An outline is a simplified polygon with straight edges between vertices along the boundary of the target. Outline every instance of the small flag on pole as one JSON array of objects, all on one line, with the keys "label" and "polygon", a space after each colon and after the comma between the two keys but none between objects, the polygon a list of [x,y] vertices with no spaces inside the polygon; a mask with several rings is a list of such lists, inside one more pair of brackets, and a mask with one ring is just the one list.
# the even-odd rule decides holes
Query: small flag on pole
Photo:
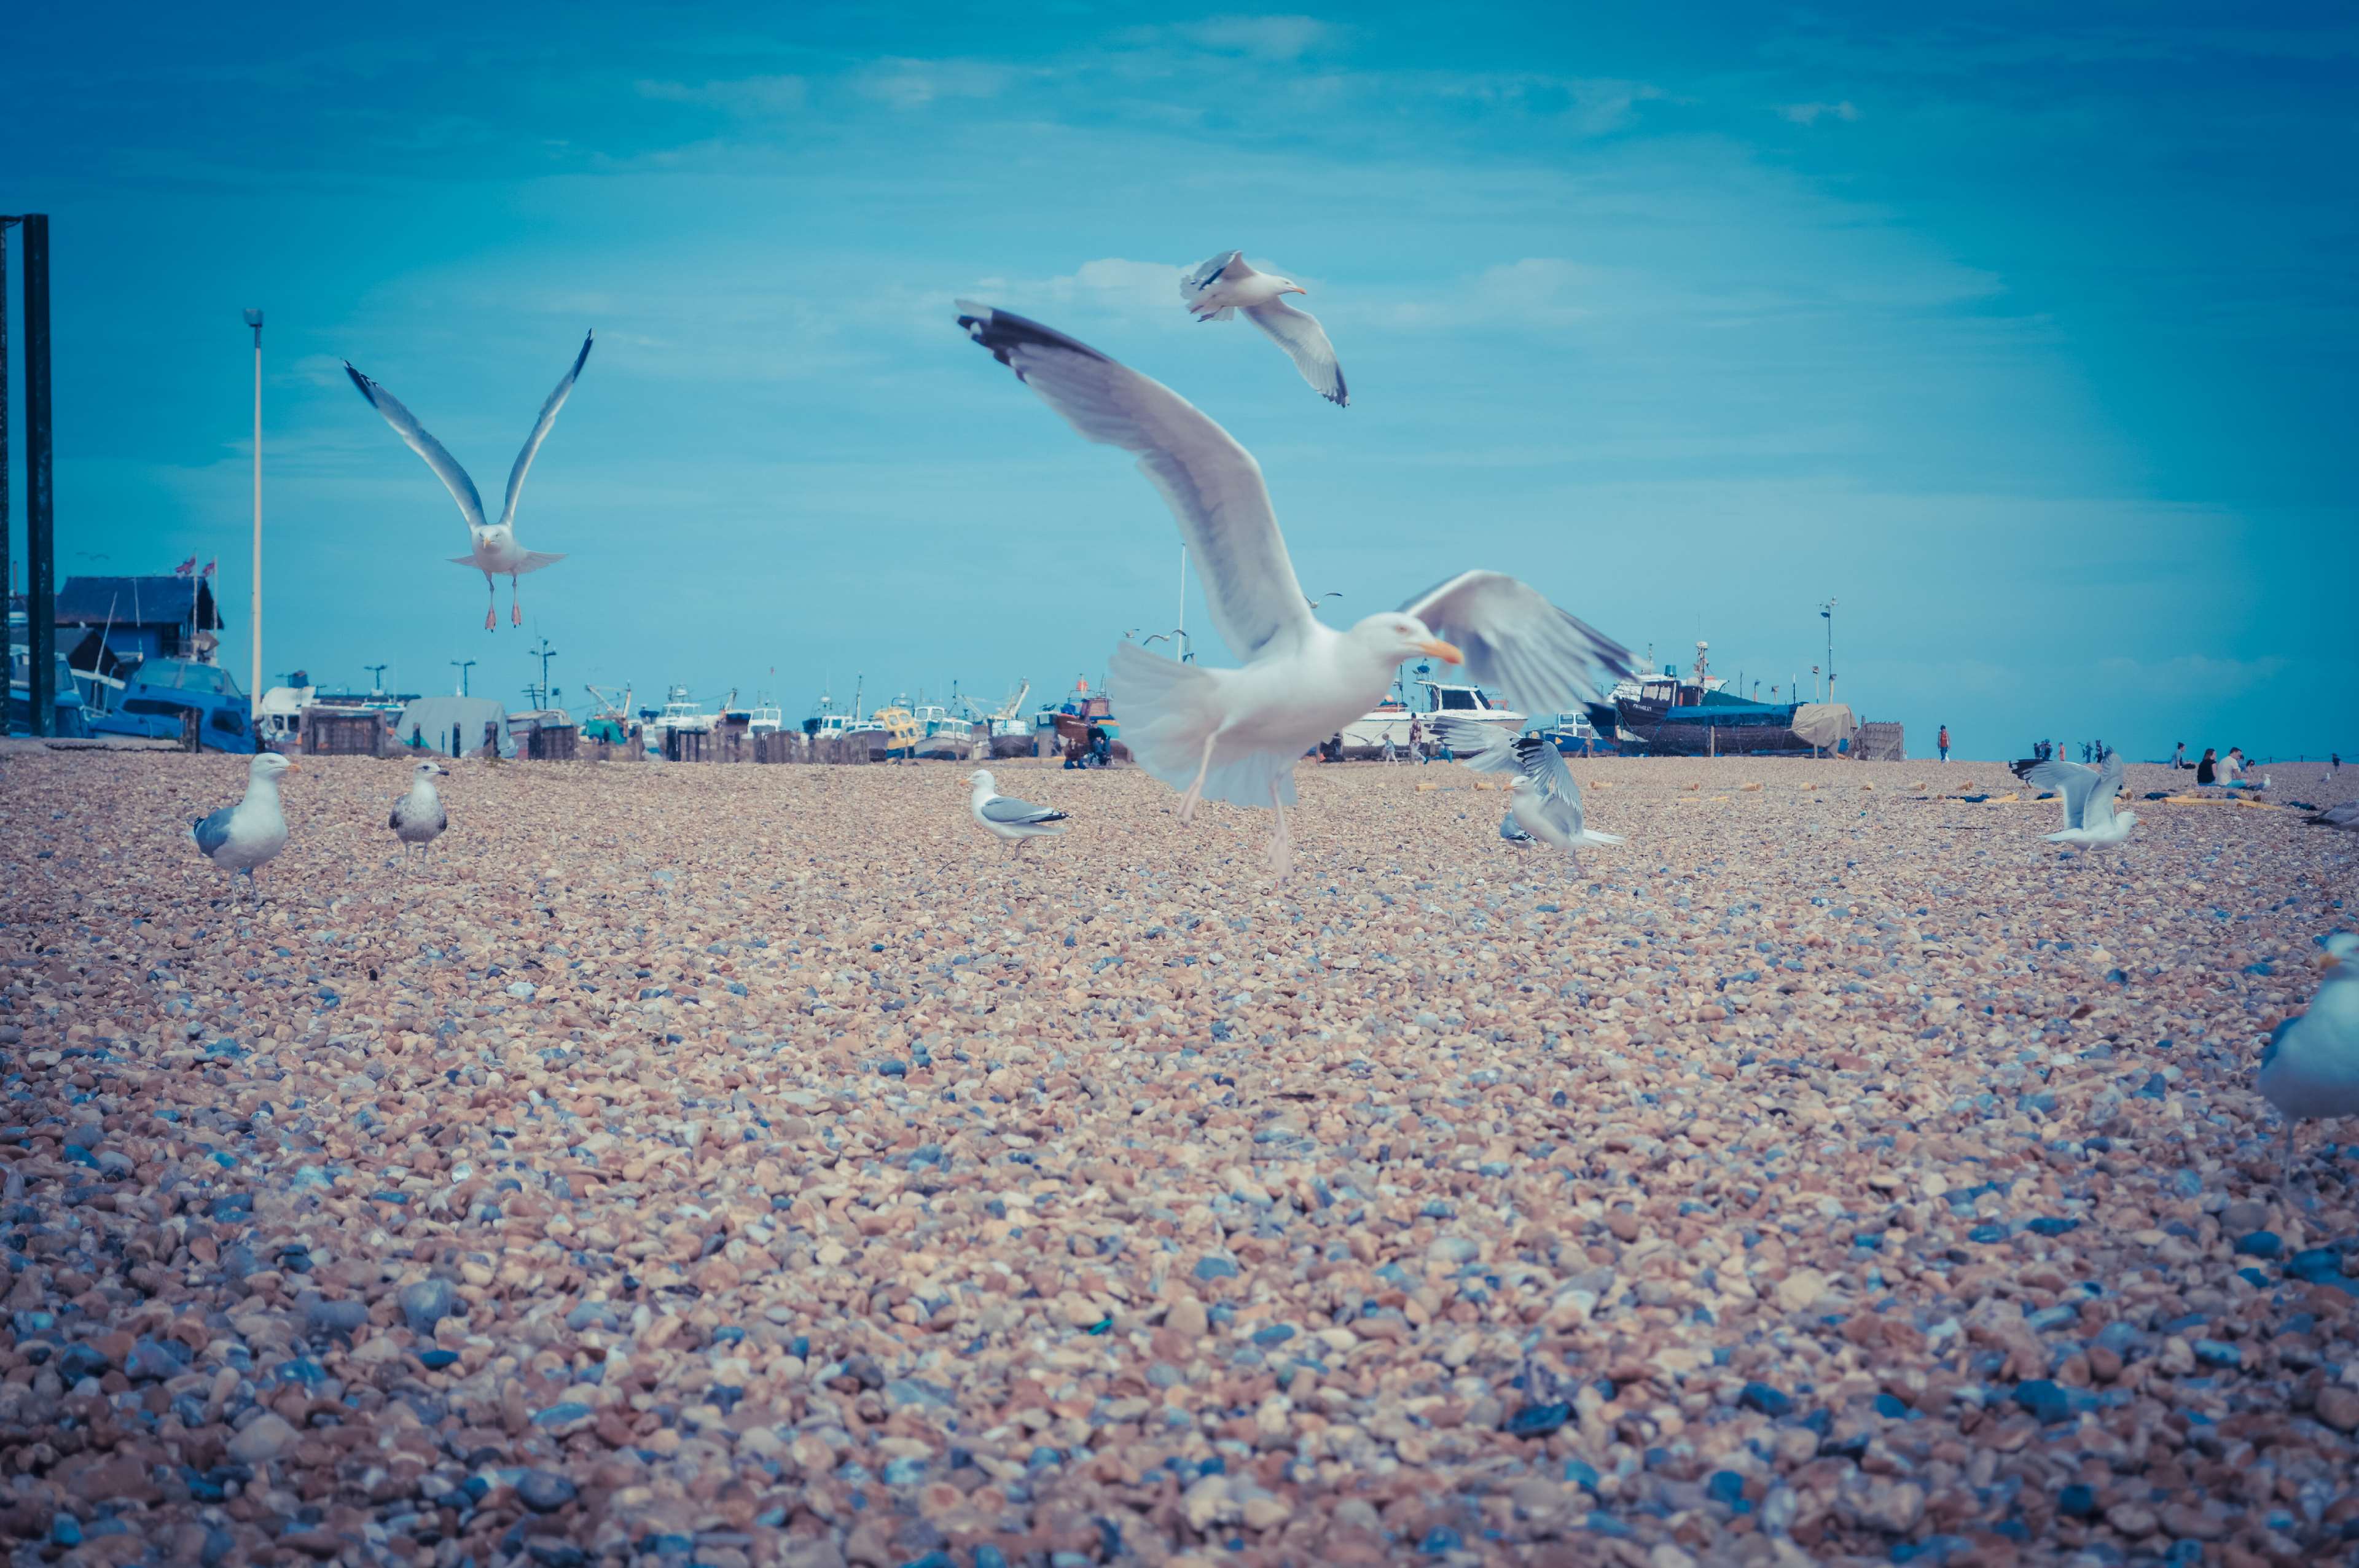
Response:
[{"label": "small flag on pole", "polygon": [[205,565],[201,575],[205,578],[210,579],[215,576],[218,567],[218,557],[215,557]]},{"label": "small flag on pole", "polygon": [[193,555],[175,568],[175,576],[190,577],[196,574],[198,566],[197,557]]}]

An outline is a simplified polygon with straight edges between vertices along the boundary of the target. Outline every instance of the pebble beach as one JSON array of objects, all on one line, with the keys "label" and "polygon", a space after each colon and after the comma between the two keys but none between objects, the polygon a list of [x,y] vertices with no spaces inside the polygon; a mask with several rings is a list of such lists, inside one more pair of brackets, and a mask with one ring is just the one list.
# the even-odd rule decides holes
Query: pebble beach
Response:
[{"label": "pebble beach", "polygon": [[[2359,925],[2359,840],[2281,808],[2144,800],[2192,776],[2132,764],[2127,847],[2083,858],[2039,841],[2058,820],[1995,763],[1575,760],[1591,825],[1628,840],[1566,860],[1495,837],[1504,797],[1456,766],[1300,765],[1295,877],[1273,888],[1262,860],[1267,816],[1214,805],[1187,826],[1144,774],[995,763],[1001,791],[1071,813],[1071,832],[1015,857],[968,821],[964,768],[451,763],[451,830],[415,874],[391,865],[403,762],[311,757],[284,784],[292,840],[245,906],[187,842],[188,823],[244,789],[245,758],[23,750],[0,759],[0,862],[9,909],[0,1035],[0,1530],[17,1562],[984,1568],[1095,1563],[2331,1563],[2359,1552],[2359,1126],[2306,1125],[2291,1184],[2253,1072],[2271,1026],[2310,1002],[2319,935]],[[2359,772],[2277,763],[2270,801],[2359,797]]]}]

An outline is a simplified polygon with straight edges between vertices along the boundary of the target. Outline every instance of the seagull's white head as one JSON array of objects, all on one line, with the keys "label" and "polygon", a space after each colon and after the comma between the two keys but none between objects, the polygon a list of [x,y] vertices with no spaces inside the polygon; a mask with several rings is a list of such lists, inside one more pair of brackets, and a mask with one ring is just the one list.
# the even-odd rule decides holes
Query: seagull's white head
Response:
[{"label": "seagull's white head", "polygon": [[249,775],[252,780],[274,780],[295,768],[296,764],[285,755],[273,752],[265,752],[256,754],[250,765]]},{"label": "seagull's white head", "polygon": [[429,761],[421,761],[416,764],[413,773],[421,781],[433,776],[448,776],[449,770],[437,762]]},{"label": "seagull's white head", "polygon": [[2354,957],[2359,957],[2359,936],[2348,932],[2336,932],[2317,939],[2322,950],[2321,967],[2330,970],[2354,960]]},{"label": "seagull's white head", "polygon": [[1277,281],[1277,294],[1280,296],[1290,293],[1307,296],[1308,290],[1290,278],[1279,277]]},{"label": "seagull's white head", "polygon": [[995,781],[994,776],[988,770],[976,770],[971,776],[971,783],[977,793],[995,793]]},{"label": "seagull's white head", "polygon": [[1416,617],[1398,611],[1365,617],[1353,627],[1346,636],[1379,654],[1378,661],[1390,666],[1421,655],[1435,657],[1453,665],[1465,662],[1460,649],[1437,636]]}]

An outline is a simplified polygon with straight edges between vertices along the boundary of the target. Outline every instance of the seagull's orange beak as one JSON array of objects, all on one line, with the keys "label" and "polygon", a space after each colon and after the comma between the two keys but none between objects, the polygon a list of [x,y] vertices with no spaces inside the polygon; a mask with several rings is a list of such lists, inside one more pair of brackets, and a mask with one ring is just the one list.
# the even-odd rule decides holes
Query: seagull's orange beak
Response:
[{"label": "seagull's orange beak", "polygon": [[1281,295],[1288,293],[1291,293],[1307,296],[1309,290],[1298,285],[1291,285],[1279,291]]},{"label": "seagull's orange beak", "polygon": [[1455,645],[1438,638],[1417,643],[1421,652],[1454,665],[1463,665],[1464,661],[1462,652]]}]

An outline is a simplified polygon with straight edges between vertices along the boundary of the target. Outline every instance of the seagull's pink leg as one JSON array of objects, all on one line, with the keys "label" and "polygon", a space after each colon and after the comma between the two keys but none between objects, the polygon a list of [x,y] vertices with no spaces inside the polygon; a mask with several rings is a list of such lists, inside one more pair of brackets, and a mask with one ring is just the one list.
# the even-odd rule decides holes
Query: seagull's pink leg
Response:
[{"label": "seagull's pink leg", "polygon": [[1270,842],[1271,865],[1274,880],[1283,881],[1289,876],[1291,866],[1291,836],[1281,797],[1278,779],[1273,777],[1270,789],[1271,804],[1277,816],[1277,827]]},{"label": "seagull's pink leg", "polygon": [[520,603],[518,598],[518,585],[516,574],[511,573],[512,601],[512,625],[521,627]]},{"label": "seagull's pink leg", "polygon": [[489,572],[484,572],[487,589],[487,607],[484,629],[488,631],[496,629],[496,612],[495,586],[493,577]]},{"label": "seagull's pink leg", "polygon": [[1184,823],[1190,821],[1196,808],[1201,802],[1202,790],[1207,778],[1219,731],[1215,730],[1204,741],[1198,773],[1183,795],[1178,810],[1179,819]]}]

